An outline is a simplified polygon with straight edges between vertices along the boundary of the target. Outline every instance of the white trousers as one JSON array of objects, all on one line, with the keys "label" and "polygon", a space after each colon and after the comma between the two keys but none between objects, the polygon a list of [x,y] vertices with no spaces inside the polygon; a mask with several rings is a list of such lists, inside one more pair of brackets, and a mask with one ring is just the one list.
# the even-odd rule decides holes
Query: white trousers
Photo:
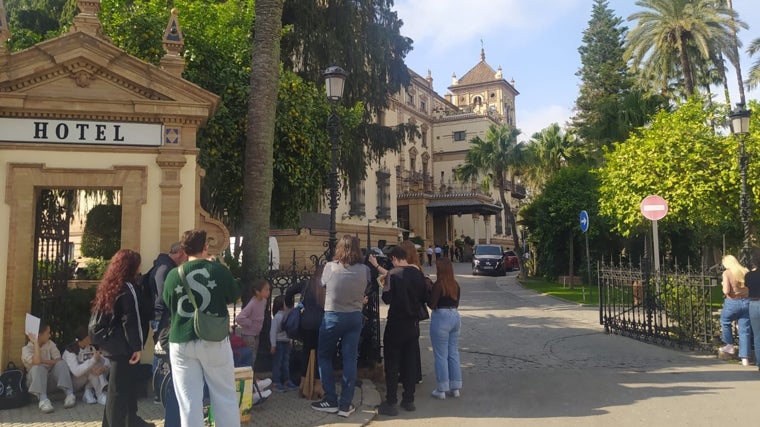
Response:
[{"label": "white trousers", "polygon": [[196,340],[185,343],[170,343],[170,360],[174,389],[179,407],[181,423],[182,427],[203,427],[203,395],[204,381],[208,386],[211,406],[216,427],[240,427],[240,418],[237,392],[235,388],[233,357],[229,337],[220,342]]}]

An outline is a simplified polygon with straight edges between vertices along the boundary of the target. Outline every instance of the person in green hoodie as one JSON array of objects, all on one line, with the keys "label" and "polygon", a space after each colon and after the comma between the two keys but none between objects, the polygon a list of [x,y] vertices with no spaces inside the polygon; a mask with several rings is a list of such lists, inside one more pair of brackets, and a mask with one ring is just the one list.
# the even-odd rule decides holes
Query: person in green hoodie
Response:
[{"label": "person in green hoodie", "polygon": [[[218,342],[203,340],[195,334],[193,326],[193,306],[188,298],[177,267],[170,271],[164,284],[163,299],[170,312],[172,325],[169,337],[169,350],[174,388],[179,405],[181,425],[185,427],[202,427],[204,423],[202,410],[204,382],[208,385],[210,402],[214,410],[215,424],[221,426],[240,426],[237,393],[235,389],[233,354],[228,337]],[[188,257],[182,268],[186,282],[193,293],[198,307],[205,312],[219,316],[228,316],[227,305],[237,300],[240,295],[239,285],[227,268],[219,262],[209,260],[206,232],[202,230],[189,230],[182,235],[182,249]]]}]

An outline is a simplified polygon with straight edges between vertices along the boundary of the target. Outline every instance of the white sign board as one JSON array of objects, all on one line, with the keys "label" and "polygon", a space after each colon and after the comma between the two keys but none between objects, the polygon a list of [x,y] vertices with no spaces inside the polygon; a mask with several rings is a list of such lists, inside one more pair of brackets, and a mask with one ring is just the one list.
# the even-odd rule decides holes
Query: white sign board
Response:
[{"label": "white sign board", "polygon": [[46,143],[59,144],[86,144],[132,146],[160,146],[163,141],[163,125],[159,124],[134,123],[130,122],[105,122],[39,119],[0,118],[0,142]]}]

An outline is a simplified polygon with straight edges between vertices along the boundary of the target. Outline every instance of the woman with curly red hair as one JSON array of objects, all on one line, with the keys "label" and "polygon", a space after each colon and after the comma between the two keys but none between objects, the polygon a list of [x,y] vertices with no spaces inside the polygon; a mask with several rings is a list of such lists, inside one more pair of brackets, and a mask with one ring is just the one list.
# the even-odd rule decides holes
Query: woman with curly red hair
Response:
[{"label": "woman with curly red hair", "polygon": [[105,427],[146,427],[155,425],[145,421],[137,415],[137,394],[135,377],[139,375],[136,369],[141,357],[141,353],[144,342],[140,306],[140,292],[137,278],[141,261],[140,253],[127,249],[120,249],[112,258],[97,289],[96,296],[92,304],[92,313],[98,312],[111,318],[113,333],[108,343],[109,351],[104,355],[111,361],[108,391],[102,424]]}]

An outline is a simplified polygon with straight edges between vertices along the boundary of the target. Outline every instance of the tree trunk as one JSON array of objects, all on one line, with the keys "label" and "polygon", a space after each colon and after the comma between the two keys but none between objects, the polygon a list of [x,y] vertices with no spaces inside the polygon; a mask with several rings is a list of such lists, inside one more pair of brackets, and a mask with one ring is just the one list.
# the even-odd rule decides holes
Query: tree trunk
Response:
[{"label": "tree trunk", "polygon": [[243,255],[242,274],[244,295],[257,271],[262,271],[267,268],[269,255],[268,246],[270,223],[271,200],[273,184],[273,147],[280,65],[280,42],[282,23],[283,0],[257,0],[255,4],[255,16],[253,44],[251,63],[251,90],[248,109],[247,140],[245,150],[244,190],[243,203]]},{"label": "tree trunk", "polygon": [[[736,73],[739,92],[740,103],[743,105],[746,103],[745,95],[743,78],[741,69],[741,65],[738,47],[738,38],[735,29],[732,29],[733,53],[736,59],[736,63],[731,65],[734,65]],[[733,11],[732,0],[727,0],[727,7]],[[731,105],[727,97],[727,101],[730,110]],[[734,20],[732,17],[732,23]]]},{"label": "tree trunk", "polygon": [[683,74],[686,97],[688,98],[694,93],[694,89],[693,76],[691,66],[688,55],[686,51],[686,44],[683,36],[679,35],[679,56]]},{"label": "tree trunk", "polygon": [[569,265],[568,271],[569,273],[569,288],[574,288],[574,242],[572,230],[569,234]]},{"label": "tree trunk", "polygon": [[520,277],[525,278],[527,277],[527,271],[524,264],[522,249],[519,236],[517,233],[515,218],[505,194],[505,181],[503,173],[498,173],[499,178],[497,182],[498,186],[500,199],[504,210],[504,222],[510,229],[513,236],[516,254],[518,254],[520,271]]}]

